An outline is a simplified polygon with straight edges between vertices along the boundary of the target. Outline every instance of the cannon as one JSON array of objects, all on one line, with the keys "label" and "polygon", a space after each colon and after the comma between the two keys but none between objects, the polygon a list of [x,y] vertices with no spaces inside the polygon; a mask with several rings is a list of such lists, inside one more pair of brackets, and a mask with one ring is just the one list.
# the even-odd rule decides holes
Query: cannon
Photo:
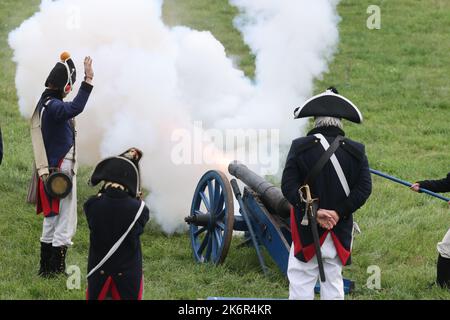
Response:
[{"label": "cannon", "polygon": [[[223,263],[228,253],[232,237],[233,231],[244,231],[246,236],[245,243],[253,244],[263,271],[267,274],[267,268],[259,247],[264,247],[283,274],[287,276],[287,269],[290,246],[292,242],[289,219],[291,205],[283,196],[280,189],[250,170],[244,165],[234,161],[228,165],[229,174],[240,180],[245,184],[242,194],[235,179],[229,180],[223,172],[212,170],[205,173],[201,178],[195,190],[189,216],[184,219],[189,225],[189,233],[195,260],[200,263],[206,263],[219,264]],[[413,184],[371,168],[370,173],[409,187]],[[344,278],[344,293],[350,293],[354,288],[354,282]],[[422,188],[421,192],[450,203],[450,199]],[[233,192],[238,202],[240,215],[234,215],[234,207]],[[319,291],[319,283],[314,290]]]},{"label": "cannon", "polygon": [[[243,231],[245,235],[244,243],[254,245],[263,273],[269,272],[260,249],[264,247],[281,272],[287,277],[287,271],[290,246],[292,242],[289,219],[291,206],[282,194],[281,189],[275,186],[253,172],[245,165],[232,161],[227,168],[230,174],[244,183],[243,193],[240,189],[235,178],[230,181],[222,171],[212,170],[205,173],[200,179],[194,193],[189,216],[184,219],[189,226],[189,232],[194,259],[200,263],[222,264],[227,256],[232,239],[233,231]],[[344,279],[345,292],[349,293],[354,287],[354,282]],[[235,215],[233,193],[239,205],[239,214]],[[316,291],[320,290],[317,284]]]},{"label": "cannon", "polygon": [[284,219],[289,216],[290,205],[284,197],[279,189],[248,169],[245,165],[232,162],[228,168],[230,173],[243,181],[246,185],[241,196],[240,215],[234,215],[233,189],[235,194],[240,192],[236,182],[232,180],[233,188],[225,174],[219,171],[213,170],[206,172],[201,178],[196,188],[192,202],[190,215],[184,219],[189,225],[191,242],[195,260],[199,262],[211,262],[215,264],[223,263],[227,255],[231,242],[233,231],[244,231],[247,237],[246,242],[252,242],[257,251],[263,270],[267,271],[259,248],[260,244],[265,247],[282,272],[286,274],[291,239],[289,225]]},{"label": "cannon", "polygon": [[248,167],[235,161],[230,163],[228,169],[230,174],[242,181],[258,195],[260,199],[269,211],[274,214],[283,218],[289,218],[290,214],[291,206],[287,200],[283,195],[280,189],[262,178],[255,173],[248,169]]}]

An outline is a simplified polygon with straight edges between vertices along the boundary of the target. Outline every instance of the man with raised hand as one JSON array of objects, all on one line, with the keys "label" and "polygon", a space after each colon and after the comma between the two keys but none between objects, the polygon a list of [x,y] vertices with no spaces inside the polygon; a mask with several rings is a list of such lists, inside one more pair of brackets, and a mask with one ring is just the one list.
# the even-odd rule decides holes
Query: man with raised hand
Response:
[{"label": "man with raised hand", "polygon": [[[44,217],[41,240],[41,250],[39,276],[48,277],[65,272],[65,261],[67,248],[72,245],[72,238],[76,232],[77,222],[77,209],[76,176],[77,167],[76,158],[76,142],[75,117],[83,112],[93,87],[92,82],[93,78],[92,59],[87,56],[84,61],[85,76],[77,94],[71,103],[62,100],[73,90],[73,86],[76,80],[76,72],[75,65],[68,52],[62,52],[60,59],[51,71],[45,83],[46,88],[39,101],[32,118],[32,137],[36,168],[39,176],[37,187],[36,201],[38,214],[43,213]],[[54,173],[59,173],[67,179],[52,184],[50,179]],[[66,187],[66,192],[61,196],[55,196],[51,188]]]}]

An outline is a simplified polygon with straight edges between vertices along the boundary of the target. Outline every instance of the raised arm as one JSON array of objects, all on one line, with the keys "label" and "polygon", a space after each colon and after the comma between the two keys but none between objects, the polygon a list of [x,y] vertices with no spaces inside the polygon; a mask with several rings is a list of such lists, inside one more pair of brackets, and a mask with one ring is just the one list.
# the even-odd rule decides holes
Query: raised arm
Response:
[{"label": "raised arm", "polygon": [[66,121],[73,118],[83,112],[93,87],[93,86],[83,81],[77,95],[73,101],[69,102],[64,102],[55,99],[50,101],[46,108],[46,112],[48,112],[55,121],[60,122]]},{"label": "raised arm", "polygon": [[83,111],[85,107],[93,87],[92,83],[94,75],[92,65],[92,61],[91,57],[87,56],[84,60],[84,65],[85,75],[84,80],[81,84],[79,91],[75,98],[72,102],[63,102],[59,100],[51,100],[48,105],[46,111],[52,116],[55,121],[60,122],[66,121],[78,115]]}]

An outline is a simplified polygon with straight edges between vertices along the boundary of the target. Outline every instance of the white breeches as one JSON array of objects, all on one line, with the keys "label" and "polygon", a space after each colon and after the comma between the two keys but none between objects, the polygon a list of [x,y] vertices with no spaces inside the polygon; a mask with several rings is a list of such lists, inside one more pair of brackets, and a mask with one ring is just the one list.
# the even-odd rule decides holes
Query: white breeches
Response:
[{"label": "white breeches", "polygon": [[449,229],[444,237],[442,241],[437,244],[437,249],[439,253],[443,258],[450,259],[450,229]]},{"label": "white breeches", "polygon": [[[289,299],[304,300],[314,300],[314,288],[316,283],[319,278],[319,269],[316,256],[306,263],[299,260],[294,256],[294,246],[292,243],[291,247],[288,265],[289,291]],[[342,263],[338,256],[330,232],[321,247],[322,258],[326,281],[320,283],[320,296],[322,300],[344,300],[344,286],[342,274]]]},{"label": "white breeches", "polygon": [[[77,190],[76,175],[74,175],[72,179],[73,187],[71,193],[66,197],[60,200],[60,209],[58,215],[44,218],[41,242],[48,243],[52,243],[53,247],[66,246],[72,246],[72,238],[75,234],[77,226]],[[73,151],[71,150],[63,161],[61,167],[62,170],[67,171],[73,170],[75,163],[73,159]]]}]

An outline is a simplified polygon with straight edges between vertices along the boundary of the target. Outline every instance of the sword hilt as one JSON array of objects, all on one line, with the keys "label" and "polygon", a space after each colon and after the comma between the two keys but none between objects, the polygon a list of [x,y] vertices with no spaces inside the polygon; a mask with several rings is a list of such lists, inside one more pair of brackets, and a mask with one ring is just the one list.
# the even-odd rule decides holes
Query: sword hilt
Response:
[{"label": "sword hilt", "polygon": [[306,203],[309,204],[312,202],[312,199],[309,185],[308,184],[304,184],[306,185],[301,186],[299,190],[300,197],[301,201]]}]

